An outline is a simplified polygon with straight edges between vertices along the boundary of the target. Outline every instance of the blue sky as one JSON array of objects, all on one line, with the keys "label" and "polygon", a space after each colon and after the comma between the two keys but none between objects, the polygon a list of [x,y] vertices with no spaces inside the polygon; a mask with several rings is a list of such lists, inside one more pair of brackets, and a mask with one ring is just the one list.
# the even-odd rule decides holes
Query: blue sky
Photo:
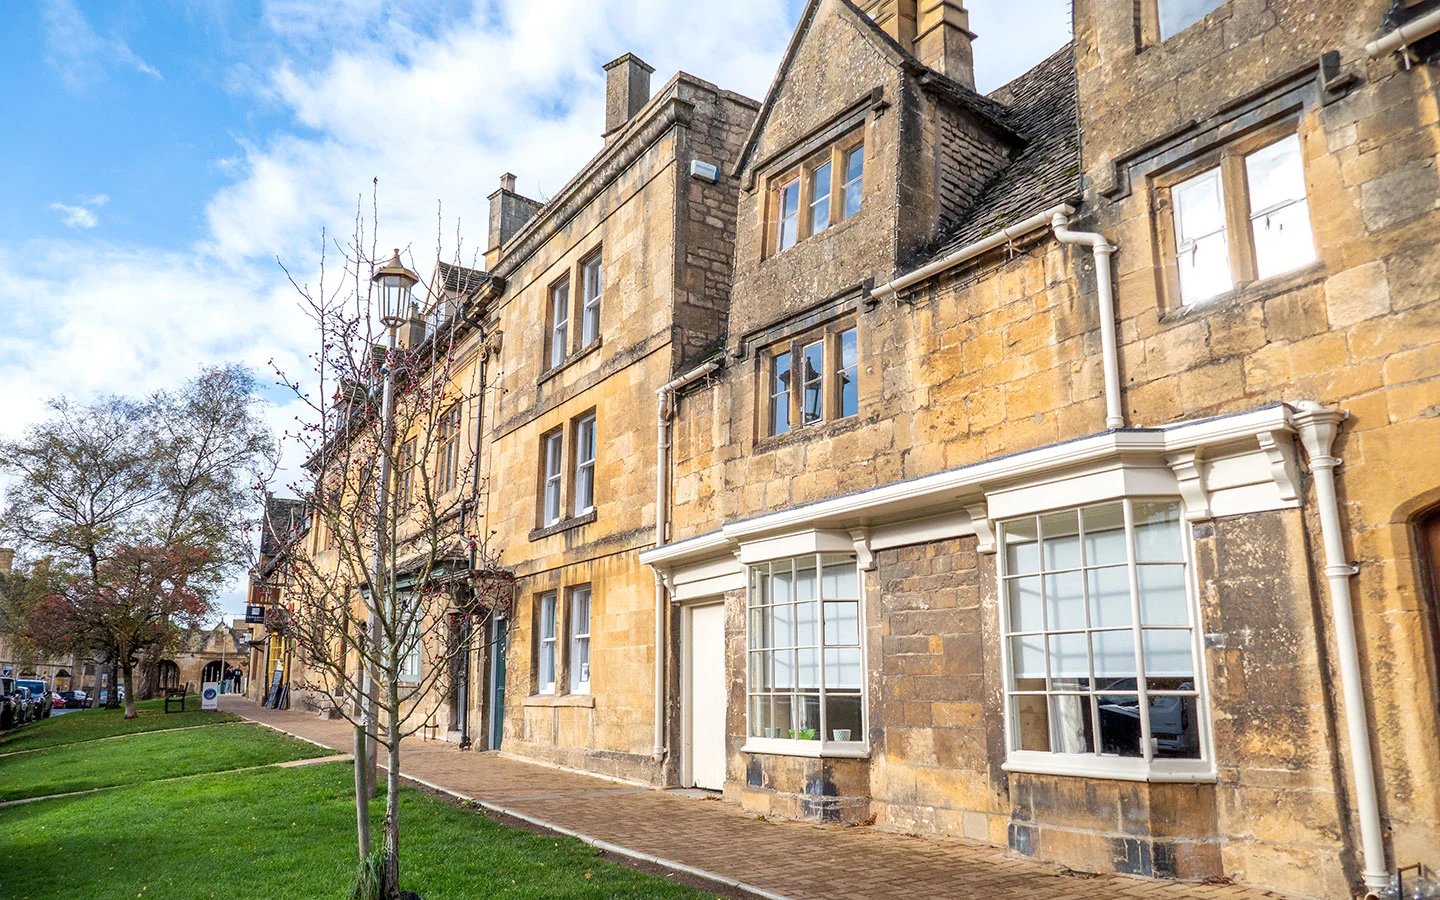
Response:
[{"label": "blue sky", "polygon": [[[656,86],[681,69],[753,97],[762,97],[802,6],[800,0],[92,0],[39,0],[9,4],[0,37],[0,84],[6,88],[6,122],[0,133],[0,374],[0,434],[14,434],[44,414],[44,399],[62,394],[83,399],[102,392],[136,394],[181,382],[208,361],[237,360],[262,370],[272,358],[290,371],[304,372],[306,324],[275,260],[279,257],[307,284],[317,278],[320,229],[346,234],[358,199],[378,176],[383,246],[411,246],[418,271],[428,271],[437,254],[469,260],[483,247],[487,197],[504,171],[516,172],[523,194],[552,195],[601,145],[604,62],[630,50],[654,65]],[[1069,38],[1069,0],[971,0],[979,88],[991,90],[1041,60]],[[271,414],[278,430],[295,415],[277,391]],[[241,608],[238,582],[225,607]]]}]

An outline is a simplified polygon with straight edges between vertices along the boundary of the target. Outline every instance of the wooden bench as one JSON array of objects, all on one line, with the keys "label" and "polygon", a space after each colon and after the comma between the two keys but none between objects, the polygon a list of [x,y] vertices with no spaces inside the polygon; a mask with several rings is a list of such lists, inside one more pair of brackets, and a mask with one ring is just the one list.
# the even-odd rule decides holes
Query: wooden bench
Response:
[{"label": "wooden bench", "polygon": [[186,682],[184,686],[179,688],[164,688],[164,712],[168,714],[172,711],[171,707],[172,703],[178,704],[180,713],[185,711],[185,701],[190,692],[190,683]]}]

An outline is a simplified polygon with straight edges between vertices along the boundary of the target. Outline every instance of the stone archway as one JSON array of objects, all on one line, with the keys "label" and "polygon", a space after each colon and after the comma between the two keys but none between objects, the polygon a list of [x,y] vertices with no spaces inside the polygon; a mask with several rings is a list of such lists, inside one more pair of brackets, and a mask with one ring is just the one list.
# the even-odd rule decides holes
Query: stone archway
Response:
[{"label": "stone archway", "polygon": [[157,665],[156,671],[157,685],[159,689],[180,687],[180,670],[178,664],[171,660],[161,660]]},{"label": "stone archway", "polygon": [[218,682],[222,680],[222,676],[224,672],[224,664],[219,660],[212,660],[203,667],[200,680],[202,684],[210,682]]}]

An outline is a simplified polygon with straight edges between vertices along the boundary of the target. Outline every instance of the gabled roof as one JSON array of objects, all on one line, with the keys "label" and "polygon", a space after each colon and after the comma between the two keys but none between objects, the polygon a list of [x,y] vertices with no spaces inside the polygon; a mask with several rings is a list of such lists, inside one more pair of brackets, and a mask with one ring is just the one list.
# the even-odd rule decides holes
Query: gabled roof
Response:
[{"label": "gabled roof", "polygon": [[479,287],[491,278],[486,271],[448,263],[441,261],[437,261],[437,272],[445,291],[463,295],[467,294]]},{"label": "gabled roof", "polygon": [[990,95],[991,102],[1004,101],[1016,129],[1026,136],[1027,144],[989,183],[969,209],[969,214],[937,240],[937,254],[969,244],[1052,206],[1078,197],[1082,191],[1078,115],[1078,90],[1072,43],[1066,45],[1042,62]]},{"label": "gabled roof", "polygon": [[[861,33],[871,39],[879,50],[898,68],[906,68],[918,77],[921,87],[972,114],[995,129],[1003,137],[1014,139],[1022,136],[1011,122],[1011,113],[1004,105],[984,96],[941,73],[924,65],[850,0],[836,0],[842,14],[848,15]],[[785,78],[794,62],[805,36],[813,25],[821,0],[809,0],[801,16],[731,173],[738,176],[750,162],[753,150],[767,122]]]}]

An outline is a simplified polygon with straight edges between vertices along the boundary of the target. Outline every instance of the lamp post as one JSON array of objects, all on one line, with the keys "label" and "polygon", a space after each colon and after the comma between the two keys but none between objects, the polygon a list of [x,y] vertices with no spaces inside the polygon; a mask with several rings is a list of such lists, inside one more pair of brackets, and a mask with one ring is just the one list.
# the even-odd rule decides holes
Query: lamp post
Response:
[{"label": "lamp post", "polygon": [[[412,289],[420,277],[402,264],[397,247],[389,262],[372,276],[372,282],[378,290],[380,319],[386,330],[386,355],[381,368],[383,379],[381,415],[382,429],[380,465],[376,491],[376,529],[373,552],[368,629],[371,648],[381,646],[381,620],[384,613],[384,568],[385,534],[388,528],[389,481],[391,476],[390,453],[394,444],[393,374],[398,328],[411,315]],[[363,678],[362,708],[365,725],[366,793],[372,797],[376,792],[378,718],[375,709],[376,685],[367,670]]]}]

